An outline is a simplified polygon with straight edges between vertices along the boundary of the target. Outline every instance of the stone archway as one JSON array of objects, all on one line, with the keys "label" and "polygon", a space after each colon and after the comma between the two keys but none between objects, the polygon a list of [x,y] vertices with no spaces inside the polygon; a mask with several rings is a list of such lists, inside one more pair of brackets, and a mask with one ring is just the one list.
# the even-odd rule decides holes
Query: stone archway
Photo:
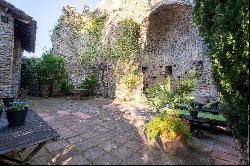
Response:
[{"label": "stone archway", "polygon": [[199,94],[204,93],[204,95],[215,93],[214,87],[212,83],[210,61],[206,53],[206,46],[196,30],[192,25],[192,6],[187,4],[166,4],[162,3],[154,8],[147,19],[144,24],[143,31],[145,32],[142,47],[141,54],[139,60],[140,65],[144,74],[144,86],[149,86],[159,81],[163,81],[167,77],[171,76],[171,87],[175,88],[179,81],[185,78],[190,70],[194,70],[199,74],[198,81],[198,85],[196,90]]}]

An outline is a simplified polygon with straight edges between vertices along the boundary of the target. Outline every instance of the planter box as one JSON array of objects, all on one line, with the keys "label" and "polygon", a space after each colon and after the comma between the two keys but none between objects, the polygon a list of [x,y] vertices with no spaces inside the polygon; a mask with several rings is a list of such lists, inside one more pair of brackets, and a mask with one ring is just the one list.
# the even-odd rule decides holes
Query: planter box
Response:
[{"label": "planter box", "polygon": [[9,123],[9,125],[7,126],[12,127],[19,126],[25,124],[28,111],[28,109],[23,110],[15,111],[10,110],[6,110],[6,113],[7,119]]}]

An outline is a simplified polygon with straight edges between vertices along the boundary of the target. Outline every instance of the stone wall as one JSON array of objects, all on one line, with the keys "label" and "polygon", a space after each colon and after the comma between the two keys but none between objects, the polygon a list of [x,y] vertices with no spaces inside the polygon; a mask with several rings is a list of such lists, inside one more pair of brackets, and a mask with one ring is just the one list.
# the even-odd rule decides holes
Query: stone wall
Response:
[{"label": "stone wall", "polygon": [[21,44],[19,39],[17,38],[15,38],[14,45],[13,54],[13,58],[12,75],[12,93],[16,96],[18,95],[19,91],[21,75],[21,67],[22,51]]},{"label": "stone wall", "polygon": [[[193,0],[152,0],[148,1],[142,0],[124,0],[112,2],[103,0],[98,6],[102,13],[108,13],[108,17],[103,31],[102,42],[104,47],[108,40],[112,42],[115,37],[112,31],[116,28],[119,21],[129,18],[141,25],[141,33],[140,42],[141,48],[139,51],[137,64],[139,71],[143,72],[144,80],[134,91],[130,92],[117,79],[115,72],[118,67],[116,63],[104,61],[103,60],[94,65],[98,72],[99,86],[96,90],[97,94],[101,94],[108,97],[123,98],[127,98],[139,100],[142,95],[143,86],[146,87],[158,81],[162,81],[168,74],[171,78],[171,85],[174,89],[179,81],[185,78],[190,70],[197,72],[199,76],[196,82],[198,83],[196,89],[193,93],[200,101],[202,96],[216,96],[216,90],[212,83],[211,68],[210,61],[206,52],[206,46],[198,33],[197,29],[192,26],[192,14]],[[85,47],[89,37],[83,30],[81,38],[75,38],[71,28],[69,28],[69,24],[60,25],[59,35],[52,36],[53,49],[56,54],[63,56],[66,60],[71,79],[78,85],[80,81],[94,70],[85,66],[80,63],[80,59],[84,57]],[[75,11],[69,10],[68,15],[80,15]],[[86,15],[85,19],[89,19]]]},{"label": "stone wall", "polygon": [[48,83],[44,82],[40,82],[40,88],[37,95],[36,93],[34,96],[49,97],[51,97],[62,96],[61,89],[61,88],[58,84],[54,83],[51,88],[51,85]]},{"label": "stone wall", "polygon": [[149,86],[157,82],[162,81],[169,75],[171,78],[171,86],[174,90],[179,82],[188,76],[190,71],[196,72],[198,74],[196,90],[192,94],[199,99],[200,96],[212,95],[212,96],[216,95],[216,90],[212,83],[212,74],[210,62],[206,52],[206,46],[199,34],[197,29],[192,26],[192,5],[168,4],[162,4],[151,13],[144,23],[144,33],[145,38],[143,48],[141,49],[140,62],[144,75],[144,86]]},{"label": "stone wall", "polygon": [[0,98],[4,97],[5,93],[11,93],[12,91],[12,81],[13,75],[12,77],[13,63],[13,59],[14,39],[14,21],[13,17],[9,14],[6,14],[0,6],[0,15],[8,17],[8,23],[5,23],[0,20]]},{"label": "stone wall", "polygon": [[80,85],[81,80],[87,77],[88,73],[91,73],[92,70],[81,63],[82,62],[81,57],[84,56],[85,48],[86,44],[85,42],[88,37],[86,33],[82,32],[81,35],[77,36],[74,32],[71,27],[72,24],[75,24],[75,18],[80,14],[76,12],[76,11],[74,7],[73,7],[69,5],[68,6],[63,8],[63,14],[66,16],[64,20],[59,27],[56,32],[54,32],[51,38],[52,43],[53,53],[56,55],[61,56],[65,59],[67,68],[69,73],[70,79],[75,83],[76,87],[79,87]]}]

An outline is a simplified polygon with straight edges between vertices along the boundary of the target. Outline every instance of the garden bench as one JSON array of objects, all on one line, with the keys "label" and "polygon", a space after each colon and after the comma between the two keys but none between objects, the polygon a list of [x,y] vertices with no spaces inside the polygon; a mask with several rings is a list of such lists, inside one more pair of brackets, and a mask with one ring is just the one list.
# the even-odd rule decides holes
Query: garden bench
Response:
[{"label": "garden bench", "polygon": [[[25,124],[21,126],[13,127],[8,127],[8,122],[6,118],[6,115],[2,115],[1,119],[0,120],[0,159],[2,159],[14,162],[20,164],[27,164],[30,159],[49,141],[52,140],[56,141],[59,136],[59,134],[46,123],[36,112],[29,110],[28,113]],[[39,145],[22,161],[9,157],[5,155],[4,154],[14,151],[19,150],[21,150],[34,145]]]}]

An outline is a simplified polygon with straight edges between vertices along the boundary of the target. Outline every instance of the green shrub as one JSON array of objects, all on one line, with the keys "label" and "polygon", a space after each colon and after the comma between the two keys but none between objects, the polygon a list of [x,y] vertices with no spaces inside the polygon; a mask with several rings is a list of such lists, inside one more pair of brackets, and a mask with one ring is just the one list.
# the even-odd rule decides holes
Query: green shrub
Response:
[{"label": "green shrub", "polygon": [[24,57],[22,58],[21,69],[21,87],[23,88],[27,88],[25,87],[29,86],[30,82],[34,80],[37,80],[38,78],[38,66],[40,62],[41,59],[39,58],[30,58]]},{"label": "green shrub", "polygon": [[73,93],[73,92],[76,88],[75,84],[73,82],[69,81],[66,81],[62,83],[62,91],[64,94],[69,95]]},{"label": "green shrub", "polygon": [[191,105],[194,99],[189,94],[193,89],[194,88],[193,81],[194,77],[190,77],[189,79],[186,79],[180,82],[178,86],[175,90],[171,90],[167,79],[162,83],[157,83],[153,85],[146,89],[145,90],[144,92],[147,98],[147,101],[150,106],[155,107],[158,111],[168,105],[171,108],[177,108],[183,105],[188,108],[192,106]]},{"label": "green shrub", "polygon": [[202,108],[209,109],[219,109],[220,105],[222,104],[220,100],[221,99],[217,99],[217,100],[212,101],[203,106]]},{"label": "green shrub", "polygon": [[96,75],[92,74],[94,75],[91,75],[83,80],[81,82],[80,86],[82,89],[86,89],[87,96],[88,95],[94,94],[93,93],[94,89],[96,86],[98,82],[97,83],[97,79]]},{"label": "green shrub", "polygon": [[179,117],[179,113],[175,112],[170,113],[166,111],[162,111],[160,115],[155,116],[151,118],[150,122],[149,122],[144,126],[148,135],[150,139],[154,139],[160,134],[165,137],[170,139],[174,139],[177,135],[176,136],[177,133],[181,134],[184,139],[187,143],[192,143],[192,139],[190,134],[189,132],[189,128],[183,124],[183,123]]},{"label": "green shrub", "polygon": [[51,51],[46,51],[48,52],[45,52],[38,66],[38,78],[40,81],[44,81],[52,83],[57,82],[62,82],[68,79],[68,74],[66,68],[65,60],[62,57],[54,55]]},{"label": "green shrub", "polygon": [[249,121],[248,117],[249,113],[249,0],[229,0],[225,1],[221,0],[196,0],[193,14],[195,23],[198,26],[200,33],[208,44],[208,52],[212,62],[213,72],[213,78],[216,84],[218,90],[222,95],[223,103],[224,103],[222,111],[227,121],[234,131],[234,134],[237,138],[248,139],[249,126],[248,128]]}]

